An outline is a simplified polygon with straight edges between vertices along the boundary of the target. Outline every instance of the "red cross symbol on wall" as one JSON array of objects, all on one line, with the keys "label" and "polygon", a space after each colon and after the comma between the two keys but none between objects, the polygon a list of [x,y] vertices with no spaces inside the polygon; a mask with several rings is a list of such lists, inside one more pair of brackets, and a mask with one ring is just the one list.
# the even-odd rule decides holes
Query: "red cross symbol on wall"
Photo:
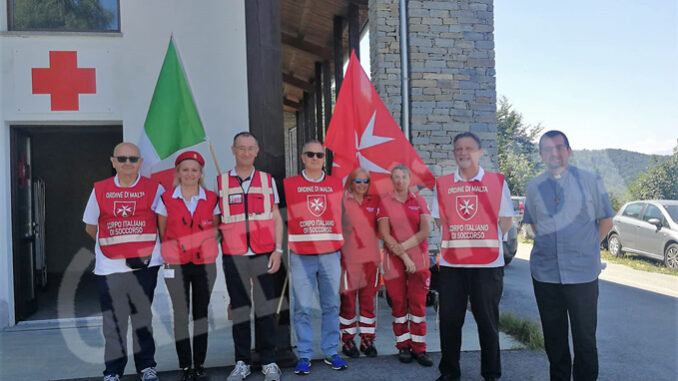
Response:
[{"label": "red cross symbol on wall", "polygon": [[79,111],[79,94],[96,94],[96,81],[95,68],[77,68],[77,51],[50,51],[49,55],[50,59],[50,68],[32,68],[32,94],[51,94],[51,111]]}]

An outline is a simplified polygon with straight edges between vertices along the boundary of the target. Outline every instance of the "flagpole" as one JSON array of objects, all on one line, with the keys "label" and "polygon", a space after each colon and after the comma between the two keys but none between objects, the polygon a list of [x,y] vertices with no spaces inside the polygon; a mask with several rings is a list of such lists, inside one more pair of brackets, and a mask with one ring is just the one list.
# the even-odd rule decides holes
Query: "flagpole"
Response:
[{"label": "flagpole", "polygon": [[216,156],[211,140],[206,136],[206,139],[209,145],[210,151],[216,167],[218,173],[221,174],[221,172]]}]

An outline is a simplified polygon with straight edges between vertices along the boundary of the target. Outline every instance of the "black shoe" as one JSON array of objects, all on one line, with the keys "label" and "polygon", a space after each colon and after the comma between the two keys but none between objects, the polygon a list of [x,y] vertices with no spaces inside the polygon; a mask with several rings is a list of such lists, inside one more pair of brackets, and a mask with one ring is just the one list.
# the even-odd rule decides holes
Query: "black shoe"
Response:
[{"label": "black shoe", "polygon": [[442,375],[435,380],[438,381],[460,381],[460,378],[453,378],[452,376],[445,374]]},{"label": "black shoe", "polygon": [[342,352],[347,356],[351,358],[356,358],[360,357],[360,353],[353,340],[349,340],[344,343],[342,347]]},{"label": "black shoe", "polygon": [[371,357],[376,357],[378,354],[376,349],[374,345],[374,340],[370,337],[366,337],[361,339],[360,351],[362,351],[366,356]]},{"label": "black shoe", "polygon": [[182,380],[185,381],[193,381],[194,379],[194,371],[191,367],[187,367],[182,369]]},{"label": "black shoe", "polygon": [[416,360],[420,365],[424,366],[429,367],[433,365],[433,361],[431,359],[426,353],[425,351],[417,353],[413,352],[412,353],[412,358]]},{"label": "black shoe", "polygon": [[196,380],[200,380],[207,379],[208,376],[206,371],[202,365],[198,366],[196,366],[194,372],[194,379]]},{"label": "black shoe", "polygon": [[497,379],[498,378],[492,377],[484,377],[484,381],[496,381]]},{"label": "black shoe", "polygon": [[409,348],[400,348],[399,351],[398,358],[400,362],[405,363],[410,363],[412,360],[412,354]]}]

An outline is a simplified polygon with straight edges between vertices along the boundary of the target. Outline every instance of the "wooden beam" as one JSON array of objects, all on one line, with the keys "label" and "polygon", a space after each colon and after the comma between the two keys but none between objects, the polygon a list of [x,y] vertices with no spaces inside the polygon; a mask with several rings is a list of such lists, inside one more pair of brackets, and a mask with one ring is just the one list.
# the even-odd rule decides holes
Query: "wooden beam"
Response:
[{"label": "wooden beam", "polygon": [[323,93],[322,88],[322,66],[321,62],[315,62],[315,89],[314,93],[315,99],[316,123],[316,138],[322,142],[323,142],[324,128],[323,118],[323,114],[322,109],[323,109],[322,98]]},{"label": "wooden beam", "polygon": [[294,36],[287,33],[282,33],[281,38],[283,44],[316,56],[323,59],[331,59],[333,53],[328,49],[322,46],[306,41],[302,38],[298,38]]},{"label": "wooden beam", "polygon": [[297,167],[299,174],[303,168],[303,164],[301,160],[302,150],[304,144],[306,140],[306,123],[305,112],[303,109],[297,112],[296,111],[297,129],[297,163]]},{"label": "wooden beam", "polygon": [[335,98],[338,94],[343,80],[343,36],[344,18],[336,15],[333,20],[333,39],[334,61],[335,92]]},{"label": "wooden beam", "polygon": [[312,92],[314,88],[312,83],[297,78],[289,74],[285,73],[283,73],[283,82],[289,85],[297,88],[307,92]]},{"label": "wooden beam", "polygon": [[[322,63],[322,87],[324,107],[324,124],[322,140],[324,142],[332,115],[332,99],[331,88],[330,65],[329,60],[324,60]],[[326,166],[330,175],[333,161],[332,153],[329,149],[327,152]]]},{"label": "wooden beam", "polygon": [[368,0],[349,0],[350,3],[358,6],[361,8],[368,8]]},{"label": "wooden beam", "polygon": [[283,98],[283,105],[288,107],[297,111],[301,110],[302,106],[302,104],[298,102],[291,100],[287,98]]},{"label": "wooden beam", "polygon": [[306,122],[306,133],[305,135],[306,139],[305,143],[310,140],[316,139],[316,124],[314,112],[314,105],[313,94],[304,92],[303,106]]},{"label": "wooden beam", "polygon": [[360,61],[360,21],[359,8],[355,3],[350,3],[348,7],[348,13],[349,47],[349,51],[354,50],[357,57]]}]

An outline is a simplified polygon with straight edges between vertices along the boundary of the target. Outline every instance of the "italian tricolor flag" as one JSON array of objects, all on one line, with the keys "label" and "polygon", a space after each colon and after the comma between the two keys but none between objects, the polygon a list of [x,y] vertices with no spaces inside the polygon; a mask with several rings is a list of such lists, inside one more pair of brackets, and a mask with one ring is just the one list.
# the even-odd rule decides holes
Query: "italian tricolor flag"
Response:
[{"label": "italian tricolor flag", "polygon": [[149,108],[139,146],[144,161],[141,171],[142,175],[153,178],[161,182],[166,189],[171,189],[174,171],[173,155],[177,152],[206,140],[206,135],[181,62],[175,47],[174,39],[170,38],[169,44]]}]

